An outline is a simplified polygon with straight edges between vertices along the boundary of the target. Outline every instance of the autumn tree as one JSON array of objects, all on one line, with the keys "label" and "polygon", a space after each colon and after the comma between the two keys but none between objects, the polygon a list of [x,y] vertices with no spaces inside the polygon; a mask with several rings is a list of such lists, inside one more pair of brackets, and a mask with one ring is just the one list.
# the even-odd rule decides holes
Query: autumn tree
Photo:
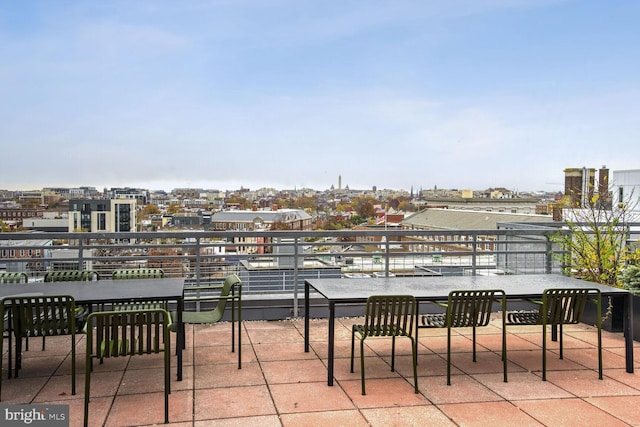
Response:
[{"label": "autumn tree", "polygon": [[148,204],[143,207],[142,211],[142,215],[146,217],[148,217],[152,215],[155,215],[160,214],[160,210],[157,205],[152,204]]},{"label": "autumn tree", "polygon": [[249,209],[250,205],[250,203],[246,198],[238,196],[231,196],[233,197],[229,197],[226,201],[227,205],[237,205],[239,210],[240,209],[242,210]]},{"label": "autumn tree", "polygon": [[614,286],[622,286],[622,273],[626,265],[630,262],[635,263],[639,258],[638,250],[630,251],[628,247],[630,214],[634,207],[627,203],[623,202],[613,206],[603,202],[600,195],[595,195],[586,206],[577,206],[566,199],[560,202],[563,209],[564,222],[569,232],[560,232],[551,239],[563,248],[563,262],[565,273],[592,282]]},{"label": "autumn tree", "polygon": [[353,198],[352,205],[358,215],[363,218],[366,219],[374,217],[376,213],[375,211],[374,204],[378,201],[372,198]]},{"label": "autumn tree", "polygon": [[183,211],[183,206],[179,204],[175,203],[171,203],[167,208],[167,213],[171,215],[178,213]]},{"label": "autumn tree", "polygon": [[309,211],[314,211],[316,208],[316,199],[317,198],[313,197],[302,196],[294,200],[293,204],[296,208],[303,209]]}]

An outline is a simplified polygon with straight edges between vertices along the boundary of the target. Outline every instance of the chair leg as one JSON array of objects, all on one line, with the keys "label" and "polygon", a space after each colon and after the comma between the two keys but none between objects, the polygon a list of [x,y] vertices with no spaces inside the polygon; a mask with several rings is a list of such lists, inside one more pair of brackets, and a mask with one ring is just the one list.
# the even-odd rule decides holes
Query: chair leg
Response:
[{"label": "chair leg", "polygon": [[13,333],[11,329],[11,325],[9,326],[8,343],[8,379],[12,378],[12,348],[13,344],[12,341],[12,337]]},{"label": "chair leg", "polygon": [[85,374],[84,409],[84,427],[88,427],[89,404],[90,388],[90,375],[92,370],[91,367],[91,358],[87,357],[86,365],[85,370]]},{"label": "chair leg", "polygon": [[72,334],[71,339],[71,350],[72,372],[72,395],[76,395],[76,353],[75,349],[76,345],[75,338],[75,334]]},{"label": "chair leg", "polygon": [[602,338],[601,329],[598,329],[598,359],[599,379],[602,380],[603,378],[603,371],[602,350]]},{"label": "chair leg", "polygon": [[507,369],[508,371],[507,364],[508,366],[507,355],[506,328],[503,324],[502,351],[503,364],[504,378],[504,382],[507,382]]},{"label": "chair leg", "polygon": [[237,324],[238,330],[238,369],[241,369],[242,346],[242,326],[241,309],[239,305],[238,310],[238,326]]},{"label": "chair leg", "polygon": [[351,346],[351,355],[350,372],[353,373],[354,371],[354,350],[355,330],[355,326],[356,325],[352,326]]},{"label": "chair leg", "polygon": [[546,333],[546,326],[547,325],[543,324],[542,349],[542,380],[546,382],[546,340],[547,342]]},{"label": "chair leg", "polygon": [[232,317],[231,321],[232,333],[232,352],[235,352],[235,305],[233,301],[232,300],[231,313],[231,317]]},{"label": "chair leg", "polygon": [[360,348],[361,368],[361,377],[362,391],[362,395],[365,395],[365,379],[364,358],[364,339],[360,339]]},{"label": "chair leg", "polygon": [[563,359],[563,326],[561,323],[559,326],[559,347],[560,359]]},{"label": "chair leg", "polygon": [[[2,374],[1,376],[2,366],[2,360],[4,339],[1,335],[0,337],[0,402],[1,400],[2,380]],[[9,371],[11,369],[9,364]],[[9,361],[8,361],[9,363],[11,362]]]},{"label": "chair leg", "polygon": [[395,340],[396,338],[394,334],[392,337],[392,342],[391,367],[391,372],[394,372],[395,370]]},{"label": "chair leg", "polygon": [[502,335],[502,353],[504,378],[504,382],[507,382],[507,342],[506,319],[505,315],[506,311],[506,299],[503,297],[501,305]]},{"label": "chair leg", "polygon": [[447,385],[451,385],[450,377],[451,367],[451,329],[449,326],[447,329]]},{"label": "chair leg", "polygon": [[473,348],[472,352],[473,362],[475,362],[477,361],[476,356],[476,328],[474,325],[472,328],[472,344]]},{"label": "chair leg", "polygon": [[15,363],[14,378],[18,378],[19,373],[19,369],[21,369],[22,363],[22,341],[23,337],[19,336],[16,338],[15,347],[16,345],[15,352]]},{"label": "chair leg", "polygon": [[[165,416],[165,424],[169,424],[169,403],[170,383],[170,360],[169,356],[170,352],[169,346],[165,351],[165,362],[164,371],[165,391],[164,396],[165,400],[164,404]],[[167,337],[167,346],[168,344],[169,337]]]},{"label": "chair leg", "polygon": [[417,339],[411,339],[412,341],[412,354],[413,362],[414,384],[414,390],[417,395],[419,392],[418,386],[417,367]]}]

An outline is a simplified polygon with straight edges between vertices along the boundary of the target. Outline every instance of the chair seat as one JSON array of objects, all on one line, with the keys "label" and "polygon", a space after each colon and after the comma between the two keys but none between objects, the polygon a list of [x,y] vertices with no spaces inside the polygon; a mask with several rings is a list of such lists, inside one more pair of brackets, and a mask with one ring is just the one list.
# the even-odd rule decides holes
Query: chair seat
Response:
[{"label": "chair seat", "polygon": [[500,301],[502,317],[502,345],[503,379],[507,383],[506,335],[505,326],[506,298],[504,290],[496,289],[492,290],[455,290],[450,292],[446,302],[434,302],[440,307],[446,309],[446,313],[426,313],[421,316],[421,324],[417,328],[447,328],[447,385],[451,385],[451,328],[469,327],[473,328],[472,337],[472,360],[476,363],[476,328],[488,326],[491,318],[493,302],[498,300]]},{"label": "chair seat", "polygon": [[422,323],[421,327],[426,328],[442,328],[446,327],[446,313],[430,313],[422,316]]},{"label": "chair seat", "polygon": [[511,311],[507,312],[506,325],[541,325],[541,318],[539,310],[520,310],[518,311]]},{"label": "chair seat", "polygon": [[354,350],[356,333],[360,342],[360,360],[362,395],[366,394],[365,389],[364,342],[367,337],[391,337],[391,371],[395,372],[395,337],[408,337],[411,342],[414,379],[414,392],[419,394],[417,371],[417,341],[413,334],[417,311],[417,303],[415,297],[408,295],[372,295],[367,299],[364,324],[352,324],[351,345],[351,359],[350,372],[354,373]]},{"label": "chair seat", "polygon": [[[182,311],[182,322],[186,324],[202,324],[217,323],[220,319],[216,320],[216,319],[212,317],[212,313],[209,311]],[[172,312],[171,315],[173,320],[177,319],[177,312]]]},{"label": "chair seat", "polygon": [[396,327],[393,325],[379,325],[374,328],[368,327],[365,325],[354,325],[353,328],[354,332],[356,332],[362,335],[373,336],[408,336],[411,335],[401,328]]}]

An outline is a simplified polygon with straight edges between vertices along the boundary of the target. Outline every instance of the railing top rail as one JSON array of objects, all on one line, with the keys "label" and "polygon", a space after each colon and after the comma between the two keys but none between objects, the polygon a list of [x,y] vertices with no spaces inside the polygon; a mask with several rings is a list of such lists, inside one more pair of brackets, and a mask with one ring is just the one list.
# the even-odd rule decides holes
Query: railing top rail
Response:
[{"label": "railing top rail", "polygon": [[288,231],[191,231],[153,232],[112,232],[108,233],[94,232],[38,232],[0,233],[0,240],[49,240],[53,239],[76,240],[88,240],[161,239],[216,239],[227,240],[232,238],[255,237],[282,238],[363,237],[409,237],[414,236],[481,235],[502,236],[526,235],[549,236],[563,231],[553,227],[537,227],[532,228],[469,230],[433,230],[411,229],[380,229],[328,231],[324,230]]}]

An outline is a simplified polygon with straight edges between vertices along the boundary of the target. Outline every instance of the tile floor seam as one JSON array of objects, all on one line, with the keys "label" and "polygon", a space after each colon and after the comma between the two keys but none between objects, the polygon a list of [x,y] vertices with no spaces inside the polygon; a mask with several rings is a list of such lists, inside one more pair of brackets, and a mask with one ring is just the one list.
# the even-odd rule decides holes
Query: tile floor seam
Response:
[{"label": "tile floor seam", "polygon": [[[342,380],[337,379],[334,374],[333,382],[334,380],[334,387],[337,385],[340,389],[347,397],[353,406],[355,411],[366,421],[368,426],[371,426],[371,423],[366,415],[363,411],[361,407],[357,405],[355,401],[351,398],[349,394],[342,384]],[[314,347],[310,346],[310,351],[312,351],[324,366],[328,369],[327,362],[322,359]],[[375,350],[372,349],[374,353],[380,357]],[[419,393],[428,400],[421,392]],[[328,411],[322,411],[325,412],[330,412]],[[303,336],[304,339],[304,333]]]},{"label": "tile floor seam", "polygon": [[[549,397],[548,399],[556,400],[561,408],[564,404],[564,400],[578,402],[578,407],[582,407],[582,405],[588,405],[588,411],[596,411],[604,416],[609,416],[612,423],[618,421],[626,425],[631,425],[636,424],[633,421],[629,424],[630,420],[635,419],[635,417],[630,418],[627,414],[628,410],[619,410],[614,407],[624,405],[624,396],[640,396],[640,383],[634,380],[633,376],[625,376],[623,364],[613,363],[618,360],[614,357],[623,358],[625,354],[619,354],[618,348],[625,348],[621,343],[625,343],[618,336],[616,345],[608,349],[603,347],[603,353],[611,357],[608,370],[605,366],[605,381],[611,381],[604,387],[600,387],[594,382],[596,393],[586,393],[589,389],[582,387],[571,387],[571,383],[579,386],[580,382],[567,383],[572,380],[574,372],[578,381],[589,380],[589,374],[593,372],[594,380],[597,378],[597,369],[596,365],[590,367],[589,358],[581,358],[575,359],[575,357],[584,354],[582,350],[573,353],[569,352],[570,348],[566,348],[565,360],[571,363],[570,369],[566,369],[550,370],[549,382],[567,395],[559,398]],[[275,413],[272,420],[274,425],[284,426],[286,420],[275,405],[274,397],[271,393],[271,385],[266,381],[267,373],[266,369],[268,361],[260,361],[256,354],[257,342],[255,339],[249,338],[247,342],[253,351],[260,368],[260,373],[270,395],[269,398],[274,408]],[[26,399],[31,403],[35,402],[40,397],[44,396],[46,384],[57,378],[61,375],[70,375],[64,373],[63,369],[70,360],[70,351],[63,360],[55,364],[55,369],[49,374],[40,376],[40,379],[45,380],[44,384],[33,392],[36,394]],[[116,398],[123,389],[126,382],[124,374],[117,382],[116,391],[104,405],[104,409],[100,411],[104,419],[104,424],[113,422],[119,409],[115,402]],[[510,406],[515,408],[532,419],[546,426],[551,426],[550,420],[539,414],[546,423],[544,423],[536,417],[537,412],[533,410],[531,415],[518,406],[523,402],[542,400],[546,400],[547,398],[543,397],[522,399],[512,399],[504,398],[499,395],[501,400],[510,402]],[[529,349],[527,344],[521,348],[512,349],[507,351],[507,359],[517,352],[523,352],[523,357],[525,352],[532,352],[527,358],[530,366],[534,362],[539,362],[538,357],[541,359],[542,348],[533,342],[534,346]],[[196,358],[196,350],[198,346],[198,342],[195,330],[191,330],[193,341],[192,348],[185,352],[185,356],[191,357],[191,366],[185,365],[185,371],[191,372],[195,382]],[[425,396],[425,392],[421,390],[420,395],[425,401],[417,405],[431,406],[436,409],[439,414],[455,425],[460,425],[460,420],[453,415],[450,417],[442,410],[443,404],[436,404],[432,402]],[[542,381],[540,377],[541,371],[530,371],[524,367],[522,363],[526,365],[527,359],[518,357],[519,363],[509,360],[512,367],[518,367],[518,369],[523,369],[523,374],[534,375],[538,381]],[[185,425],[195,426],[196,406],[195,407],[196,391],[195,386],[191,390],[192,409],[186,415],[191,411],[191,420],[186,421],[187,415],[183,421],[177,420],[170,420],[173,422],[185,422]],[[361,408],[355,404],[358,396],[354,396],[355,399],[348,398],[354,408],[354,417],[356,413],[367,423],[375,422],[375,420],[370,421],[366,416],[368,407],[365,405]],[[404,353],[399,374],[409,385],[413,384],[411,380],[413,375],[406,369],[407,355]],[[316,346],[311,346],[313,356],[312,359],[320,361],[326,369],[327,363],[321,356],[324,352],[324,348],[321,344]],[[369,348],[373,357],[378,357],[384,360],[383,366],[390,367],[389,354],[386,358],[381,356],[386,345],[372,348]],[[347,389],[351,390],[353,385],[344,381],[354,380],[351,378],[343,378],[343,382],[333,378],[336,381],[341,393],[346,393]],[[128,358],[124,366],[124,371],[136,371],[141,368],[135,364],[135,359]],[[539,339],[540,333],[530,334],[527,335],[524,331],[522,334],[516,333],[509,335],[508,339],[519,335],[523,339],[535,337],[536,335]],[[489,390],[490,384],[485,385],[475,377],[473,373],[469,373],[463,371],[462,375],[466,375],[483,387]],[[594,351],[594,357],[597,353],[597,349],[594,345],[575,337],[570,339],[582,342],[590,348],[588,351]],[[558,356],[558,350],[548,349],[549,353],[547,357],[557,362]],[[499,357],[501,353],[500,349],[496,347],[492,350],[486,346],[488,352],[494,353],[490,357]],[[251,337],[251,331],[254,328],[248,328],[243,322],[242,329],[245,336]],[[446,353],[432,353],[431,354],[446,362]],[[620,395],[618,391],[619,386],[625,386],[630,389],[625,394]],[[301,334],[302,328],[302,324],[294,324],[298,334]],[[424,347],[419,354],[419,357],[427,353],[429,347]],[[556,380],[573,390],[572,392],[554,382]],[[496,372],[492,372],[485,370],[477,372],[477,374],[492,374]],[[428,381],[422,381],[424,377],[421,376],[418,383],[428,385]],[[482,400],[474,402],[482,407]],[[464,403],[462,402],[455,402],[448,405],[454,405]],[[244,418],[236,417],[235,421],[240,421]],[[335,410],[319,411],[320,412],[335,412]],[[305,413],[313,417],[312,411]],[[82,342],[82,337],[78,341],[79,347]],[[24,378],[31,379],[31,377],[19,377],[19,380]],[[388,408],[388,406],[376,406],[380,408]],[[326,337],[322,336],[325,340],[324,344],[326,347]],[[323,333],[326,332],[326,326],[324,326]],[[78,401],[82,403],[82,395]],[[565,331],[565,337],[570,336]],[[82,355],[78,359],[82,362]],[[534,406],[526,407],[530,410]],[[274,423],[277,416],[278,423]],[[96,381],[99,381],[99,377],[96,377]],[[132,369],[137,366],[139,369]],[[603,404],[598,403],[599,399]],[[7,381],[8,385],[12,381]],[[110,417],[114,419],[108,421]],[[454,422],[457,418],[458,422]]]},{"label": "tile floor seam", "polygon": [[[191,360],[192,384],[193,382],[192,391],[192,410],[190,423],[192,427],[196,426],[195,425],[196,413],[196,391],[197,389],[195,385],[196,379],[196,362],[195,364],[196,356],[195,351],[196,347],[195,334],[195,329],[192,324],[191,326],[192,343],[190,351],[191,355]],[[187,348],[186,341],[186,327],[185,329],[185,335],[183,338],[185,344],[184,347]],[[184,362],[184,353],[183,355],[183,364]],[[186,351],[183,349],[183,353]]]},{"label": "tile floor seam", "polygon": [[265,387],[266,387],[269,394],[270,399],[275,411],[275,414],[278,418],[281,427],[283,427],[282,416],[276,404],[271,388],[264,371],[262,363],[258,357],[255,346],[253,340],[249,331],[243,323],[242,326],[246,334],[247,339],[250,343],[252,351],[256,358],[256,361],[260,369],[260,372],[265,383]]},{"label": "tile floor seam", "polygon": [[[39,390],[35,393],[29,403],[33,404],[39,394],[43,392],[45,388],[48,383],[54,376],[57,371],[61,368],[64,363],[64,360],[66,360],[66,357],[64,357],[55,369],[54,368],[48,376],[46,376],[47,380],[43,383]],[[17,378],[15,375],[13,378]],[[24,351],[28,351],[30,350],[26,350]],[[77,377],[77,372],[76,375]],[[77,383],[76,386],[77,388]]]},{"label": "tile floor seam", "polygon": [[[110,396],[110,402],[107,409],[102,427],[106,426],[108,420],[114,406],[116,398],[124,380],[125,375],[124,374],[129,366],[131,358],[130,356],[127,356],[128,360],[124,367],[123,371],[123,375],[119,378],[118,384],[114,392],[113,396]],[[91,414],[90,407],[91,403],[90,390],[89,388],[89,414]],[[85,379],[85,388],[86,386],[86,377]],[[94,360],[91,358],[91,362]],[[83,402],[84,404],[84,397]]]},{"label": "tile floor seam", "polygon": [[[581,401],[598,411],[605,413],[614,418],[622,422],[623,424],[631,426],[632,425],[623,420],[619,417],[587,401],[582,398],[573,395],[570,397],[566,397],[554,398],[554,400],[577,400]],[[516,406],[519,410],[525,413],[529,416],[534,419],[541,424],[546,427],[557,427],[554,425],[545,423],[534,415]],[[538,398],[533,399],[521,399],[514,401],[509,401],[513,406],[513,402],[524,401],[539,401],[545,399]]]}]

